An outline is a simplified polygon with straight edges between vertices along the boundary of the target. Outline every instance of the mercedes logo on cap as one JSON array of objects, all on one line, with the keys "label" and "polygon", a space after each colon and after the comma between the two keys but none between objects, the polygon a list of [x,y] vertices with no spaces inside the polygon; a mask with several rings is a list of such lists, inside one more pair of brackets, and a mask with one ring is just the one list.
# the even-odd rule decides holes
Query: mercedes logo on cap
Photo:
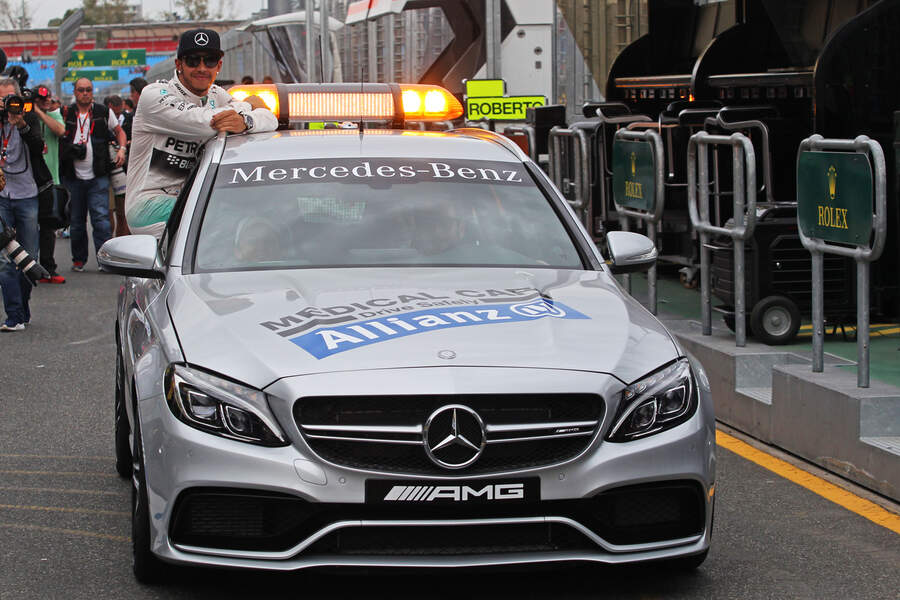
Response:
[{"label": "mercedes logo on cap", "polygon": [[438,466],[448,469],[462,469],[474,463],[482,453],[486,443],[484,423],[474,410],[464,405],[453,404],[440,407],[430,415],[425,424],[423,434],[425,449],[428,456]]},{"label": "mercedes logo on cap", "polygon": [[199,46],[206,46],[209,42],[209,38],[207,34],[202,32],[198,32],[194,37],[194,42]]}]

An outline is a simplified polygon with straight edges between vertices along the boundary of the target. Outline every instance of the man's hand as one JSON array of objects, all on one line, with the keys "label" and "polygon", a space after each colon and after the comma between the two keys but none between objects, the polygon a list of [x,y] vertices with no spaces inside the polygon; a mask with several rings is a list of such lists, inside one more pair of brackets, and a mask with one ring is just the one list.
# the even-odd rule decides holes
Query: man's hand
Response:
[{"label": "man's hand", "polygon": [[222,131],[234,133],[240,133],[246,131],[246,125],[242,115],[233,110],[229,109],[218,113],[213,116],[210,122],[210,126],[217,131]]},{"label": "man's hand", "polygon": [[8,119],[9,123],[18,128],[21,128],[25,126],[24,115],[22,114],[14,114],[8,112]]},{"label": "man's hand", "polygon": [[243,102],[250,104],[253,109],[257,109],[264,108],[268,110],[268,107],[262,99],[259,96],[253,95],[244,99]]},{"label": "man's hand", "polygon": [[117,150],[116,154],[115,163],[115,167],[120,167],[124,164],[125,160],[126,154],[125,148],[120,146]]}]

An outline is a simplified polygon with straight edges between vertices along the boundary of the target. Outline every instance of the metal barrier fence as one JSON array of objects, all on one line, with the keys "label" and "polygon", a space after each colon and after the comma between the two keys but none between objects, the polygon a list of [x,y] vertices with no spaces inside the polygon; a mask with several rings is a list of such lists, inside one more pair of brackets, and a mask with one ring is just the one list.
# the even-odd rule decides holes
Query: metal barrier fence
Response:
[{"label": "metal barrier fence", "polygon": [[[623,231],[629,231],[629,217],[647,223],[647,234],[655,247],[657,242],[657,224],[661,218],[664,206],[664,156],[661,136],[654,130],[636,131],[621,129],[616,132],[613,145],[613,198]],[[648,299],[649,309],[655,316],[657,313],[657,268],[655,264],[648,272]],[[642,168],[638,169],[637,152],[641,152],[642,158],[646,157],[645,149],[650,151],[649,165],[646,159],[639,161]],[[630,275],[625,275],[626,288],[631,294],[631,282]],[[635,142],[640,146],[632,146]]]},{"label": "metal barrier fence", "polygon": [[537,164],[539,159],[537,152],[537,145],[535,128],[531,125],[524,124],[520,125],[508,125],[503,130],[503,134],[512,139],[518,136],[526,137],[527,142],[529,158]]},{"label": "metal barrier fence", "polygon": [[[592,230],[589,192],[591,170],[588,138],[584,130],[578,128],[570,129],[556,126],[551,129],[548,137],[549,153],[550,178],[562,193],[590,232]],[[565,160],[567,151],[573,155],[572,160]]]},{"label": "metal barrier fence", "polygon": [[[687,173],[688,185],[688,206],[692,224],[700,236],[702,330],[704,336],[711,336],[710,259],[709,236],[715,234],[730,236],[733,242],[735,301],[735,330],[736,346],[743,347],[746,343],[744,242],[753,235],[756,219],[756,163],[753,145],[749,138],[739,132],[729,136],[709,134],[701,130],[690,138],[688,149]],[[729,227],[715,226],[709,220],[709,201],[710,191],[708,145],[726,145],[732,147],[733,165],[733,225]]]},{"label": "metal barrier fence", "polygon": [[886,167],[884,153],[879,143],[862,135],[852,140],[826,139],[817,134],[801,141],[797,158],[798,229],[803,246],[812,254],[813,372],[822,372],[824,368],[824,294],[823,255],[827,253],[850,257],[856,261],[857,277],[857,320],[858,388],[869,388],[869,288],[870,264],[880,257],[886,241]]}]

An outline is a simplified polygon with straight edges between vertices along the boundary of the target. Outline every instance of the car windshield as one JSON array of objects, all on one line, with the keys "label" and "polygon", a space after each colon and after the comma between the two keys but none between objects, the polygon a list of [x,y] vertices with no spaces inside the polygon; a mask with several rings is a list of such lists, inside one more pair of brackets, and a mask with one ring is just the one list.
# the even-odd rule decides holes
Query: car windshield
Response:
[{"label": "car windshield", "polygon": [[290,268],[374,266],[508,266],[583,269],[582,261],[563,223],[521,163],[465,161],[438,159],[344,159],[273,161],[265,164],[227,163],[220,167],[203,219],[196,248],[195,266],[198,271],[218,271]]}]

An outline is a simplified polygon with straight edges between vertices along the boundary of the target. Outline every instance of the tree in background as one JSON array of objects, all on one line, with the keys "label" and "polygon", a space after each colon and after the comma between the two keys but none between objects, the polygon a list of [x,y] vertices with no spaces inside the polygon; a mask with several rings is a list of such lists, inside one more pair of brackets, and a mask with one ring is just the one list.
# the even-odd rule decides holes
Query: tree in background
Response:
[{"label": "tree in background", "polygon": [[216,10],[211,10],[209,0],[176,0],[176,4],[184,13],[184,18],[191,20],[226,19],[232,18],[234,10],[234,5],[233,0],[218,0]]},{"label": "tree in background", "polygon": [[83,7],[85,14],[84,25],[129,23],[135,21],[137,15],[134,9],[128,4],[128,0],[83,0]]},{"label": "tree in background", "polygon": [[0,27],[7,29],[22,30],[32,28],[32,10],[25,3],[18,0],[0,0]]}]

